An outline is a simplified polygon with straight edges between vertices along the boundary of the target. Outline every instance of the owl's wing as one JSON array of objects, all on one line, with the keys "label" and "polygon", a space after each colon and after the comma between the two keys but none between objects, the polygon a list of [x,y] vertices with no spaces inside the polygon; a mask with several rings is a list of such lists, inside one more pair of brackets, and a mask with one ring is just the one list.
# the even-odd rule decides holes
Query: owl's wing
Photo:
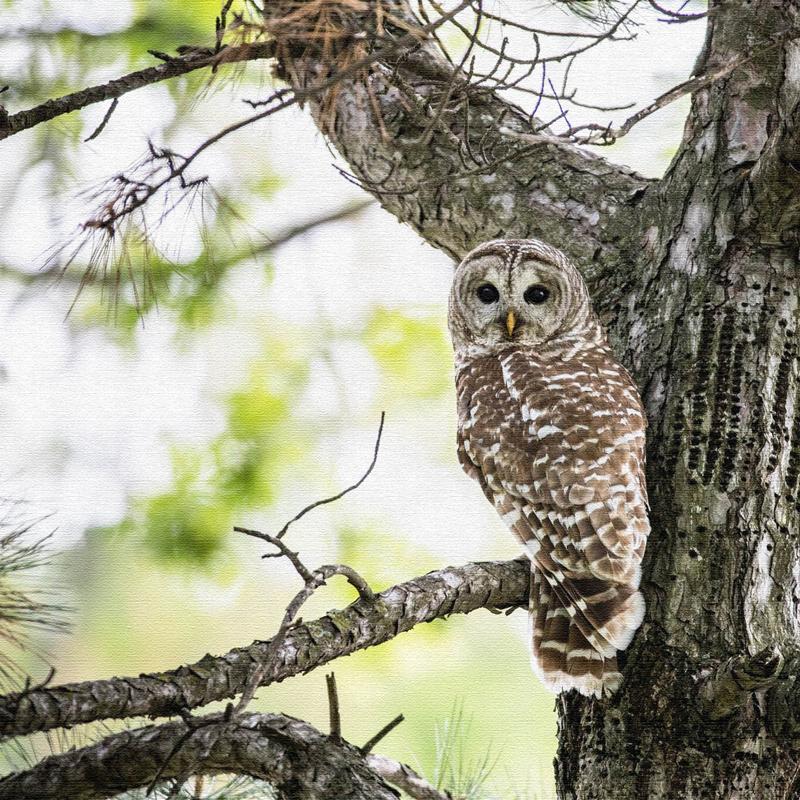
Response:
[{"label": "owl's wing", "polygon": [[[586,374],[567,375],[566,366],[556,371],[554,380],[542,380],[542,366],[526,354],[509,352],[501,359],[477,360],[459,373],[457,383],[459,406],[459,457],[466,471],[478,481],[508,527],[524,545],[535,567],[531,589],[534,663],[544,680],[555,689],[575,687],[586,693],[609,691],[620,679],[614,654],[628,645],[643,616],[644,604],[637,586],[647,520],[639,449],[643,446],[643,426],[613,403]],[[635,389],[629,407],[639,408]]]},{"label": "owl's wing", "polygon": [[459,462],[464,472],[479,484],[484,494],[490,502],[494,503],[495,493],[489,486],[480,467],[480,462],[474,460],[470,452],[470,439],[459,429],[457,433],[457,453]]},{"label": "owl's wing", "polygon": [[640,565],[649,528],[644,470],[645,419],[636,388],[626,371],[612,360],[606,360],[593,371],[577,370],[571,375],[567,367],[552,380],[533,381],[530,374],[539,367],[527,353],[517,351],[509,353],[501,362],[504,381],[509,392],[519,405],[519,418],[530,447],[530,488],[510,480],[504,487],[526,504],[525,516],[552,541],[551,557],[556,569],[589,574],[602,580],[638,586]]}]

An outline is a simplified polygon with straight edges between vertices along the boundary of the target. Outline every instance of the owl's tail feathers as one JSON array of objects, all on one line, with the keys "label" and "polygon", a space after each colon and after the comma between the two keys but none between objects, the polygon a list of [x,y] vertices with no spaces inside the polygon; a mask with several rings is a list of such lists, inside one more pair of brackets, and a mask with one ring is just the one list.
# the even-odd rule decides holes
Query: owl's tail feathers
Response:
[{"label": "owl's tail feathers", "polygon": [[582,599],[579,605],[564,584],[551,585],[537,568],[531,570],[530,614],[533,668],[548,688],[557,693],[573,689],[585,695],[600,697],[610,695],[619,688],[622,678],[618,668],[616,653],[627,646],[641,623],[644,610],[643,597],[634,589],[626,593],[626,587],[618,587],[621,591],[613,616],[601,623],[601,617],[588,612],[588,603]]}]

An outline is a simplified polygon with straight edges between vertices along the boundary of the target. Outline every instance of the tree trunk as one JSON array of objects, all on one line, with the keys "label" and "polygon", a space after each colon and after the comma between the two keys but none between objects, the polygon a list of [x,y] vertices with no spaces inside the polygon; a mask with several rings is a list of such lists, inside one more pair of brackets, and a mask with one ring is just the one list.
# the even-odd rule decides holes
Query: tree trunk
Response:
[{"label": "tree trunk", "polygon": [[[637,280],[613,327],[620,352],[635,371],[651,421],[648,451],[653,530],[646,557],[647,622],[628,654],[625,689],[609,703],[592,703],[568,694],[559,698],[560,738],[557,778],[561,798],[773,798],[789,800],[800,795],[795,695],[782,676],[782,654],[794,655],[800,631],[798,533],[800,450],[800,381],[798,375],[798,304],[797,174],[783,159],[797,102],[800,47],[781,43],[760,53],[725,80],[694,97],[682,147],[660,185],[649,190],[640,210]],[[794,25],[796,9],[774,2],[720,4],[711,31],[705,69],[745,54],[751,41],[764,41]]]},{"label": "tree trunk", "polygon": [[[559,696],[558,792],[562,800],[642,800],[646,798],[800,798],[800,724],[792,665],[798,652],[800,588],[800,378],[798,366],[798,220],[800,209],[800,45],[791,38],[797,27],[798,4],[771,0],[728,0],[712,6],[707,42],[697,70],[703,73],[741,58],[741,66],[694,96],[682,146],[662,181],[650,182],[566,143],[543,136],[526,146],[506,134],[531,130],[526,115],[488,91],[471,92],[466,79],[427,45],[383,59],[382,65],[312,105],[314,116],[366,187],[389,209],[433,244],[457,257],[482,240],[499,236],[537,236],[565,249],[584,271],[619,355],[637,378],[649,416],[648,456],[652,530],[645,561],[646,622],[626,655],[623,688],[609,700],[589,699],[569,693]],[[295,48],[282,62],[285,75],[302,87],[325,73],[312,48]],[[446,90],[463,102],[436,103]],[[267,18],[280,10],[277,2],[266,7]]]}]

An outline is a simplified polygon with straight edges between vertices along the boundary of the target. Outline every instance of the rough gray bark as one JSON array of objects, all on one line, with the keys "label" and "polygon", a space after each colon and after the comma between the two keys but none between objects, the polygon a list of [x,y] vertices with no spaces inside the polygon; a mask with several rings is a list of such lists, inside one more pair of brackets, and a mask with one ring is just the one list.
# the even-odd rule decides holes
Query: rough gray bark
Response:
[{"label": "rough gray bark", "polygon": [[[324,97],[311,111],[358,177],[386,207],[433,244],[458,257],[481,240],[501,236],[536,236],[565,249],[584,270],[619,354],[637,378],[649,414],[649,479],[653,530],[645,562],[646,622],[628,653],[623,690],[604,702],[568,694],[559,698],[560,745],[557,769],[558,792],[563,800],[642,800],[646,798],[800,798],[800,729],[794,680],[800,625],[800,391],[798,307],[800,194],[800,51],[797,0],[730,0],[711,4],[708,41],[697,69],[710,70],[750,54],[741,67],[694,95],[683,142],[663,180],[650,182],[563,143],[544,143],[525,149],[503,137],[502,128],[526,129],[525,116],[487,91],[472,93],[469,103],[453,103],[436,119],[436,100],[450,83],[451,67],[426,46],[403,56],[367,78],[389,136],[384,137],[364,80],[345,85],[327,108]],[[307,85],[320,69],[310,48],[295,55],[291,77]]]},{"label": "rough gray bark", "polygon": [[[469,86],[460,72],[452,96],[468,91],[469,101],[458,105],[457,111],[438,114],[438,101],[449,88],[454,69],[432,44],[423,44],[381,60],[365,82],[361,76],[336,86],[335,114],[330,114],[326,96],[308,101],[313,114],[364,186],[372,191],[386,209],[414,227],[426,240],[457,258],[485,239],[507,236],[533,236],[552,241],[560,240],[563,248],[583,264],[591,281],[619,269],[628,222],[628,211],[651,182],[625,167],[616,165],[554,137],[542,134],[538,143],[521,143],[501,131],[530,132],[529,114],[484,88]],[[293,75],[295,88],[307,89],[323,82],[328,68],[314,61],[312,48],[310,57],[295,57],[283,69],[283,76]],[[423,27],[404,0],[392,0],[393,10],[418,27]],[[274,23],[287,11],[287,4],[277,2],[265,5],[265,18]],[[305,51],[305,44],[282,39],[288,50]],[[364,27],[364,21],[354,17],[352,29]],[[568,241],[562,234],[568,227],[571,233]]]},{"label": "rough gray bark", "polygon": [[[800,98],[800,53],[797,43],[783,43],[761,53],[722,82],[695,95],[681,148],[661,184],[649,190],[636,219],[641,279],[634,284],[614,326],[618,343],[640,384],[651,423],[649,450],[653,533],[646,557],[648,620],[630,653],[624,693],[608,705],[587,703],[568,696],[560,698],[561,732],[558,777],[562,797],[793,798],[800,792],[795,692],[788,676],[774,691],[751,693],[746,682],[726,701],[718,677],[730,657],[742,659],[748,672],[762,672],[761,690],[772,684],[781,661],[759,652],[767,648],[795,657],[800,633],[800,554],[798,550],[798,471],[800,467],[800,378],[798,374],[798,241],[795,223],[800,201],[795,171],[780,155]],[[752,44],[797,26],[795,3],[720,3],[713,18],[706,62],[709,67],[743,54]],[[718,686],[710,705],[702,690],[708,681]]]},{"label": "rough gray bark", "polygon": [[45,758],[30,770],[0,778],[0,800],[31,798],[38,800],[103,800],[128,789],[148,786],[155,780],[183,779],[192,774],[241,774],[268,781],[279,800],[397,800],[399,794],[387,785],[356,748],[327,736],[300,720],[278,714],[250,714],[245,717],[226,722],[221,716],[204,718],[202,726],[191,729],[181,721],[146,727],[111,735],[94,745]]},{"label": "rough gray bark", "polygon": [[[524,561],[504,562],[483,562],[436,571],[387,589],[370,602],[360,599],[344,610],[332,611],[317,620],[293,626],[271,661],[260,685],[266,685],[309,671],[336,658],[388,641],[418,625],[454,614],[466,614],[481,608],[510,608],[527,604],[528,566]],[[166,716],[241,694],[250,673],[263,663],[271,648],[269,640],[234,649],[222,656],[205,655],[199,662],[168,671],[144,675],[51,686],[34,687],[26,691],[0,697],[0,739],[98,720]]]}]

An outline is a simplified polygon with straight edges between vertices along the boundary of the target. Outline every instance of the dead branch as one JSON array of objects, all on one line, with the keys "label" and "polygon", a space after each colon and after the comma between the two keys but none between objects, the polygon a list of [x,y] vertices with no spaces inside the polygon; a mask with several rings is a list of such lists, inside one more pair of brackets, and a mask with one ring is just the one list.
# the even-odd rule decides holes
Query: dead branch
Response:
[{"label": "dead branch", "polygon": [[93,140],[99,136],[105,128],[119,103],[119,98],[115,97],[109,106],[100,123],[90,135],[84,139],[84,142],[88,142]]},{"label": "dead branch", "polygon": [[234,530],[266,541],[278,548],[278,556],[286,557],[304,581],[304,586],[294,597],[287,607],[279,628],[271,642],[271,649],[266,655],[262,663],[255,665],[234,711],[239,715],[253,699],[256,690],[261,684],[271,662],[284,641],[301,608],[316,591],[326,584],[327,580],[336,575],[343,575],[357,589],[362,600],[371,601],[375,596],[364,579],[351,568],[345,565],[325,565],[316,569],[312,572],[303,564],[297,552],[291,551],[279,538],[253,530],[235,527]]},{"label": "dead branch", "polygon": [[[654,0],[648,0],[651,7],[658,12],[665,16],[659,21],[670,23],[681,23],[694,21],[708,17],[719,9],[709,9],[708,11],[696,13],[685,13],[681,11],[673,11],[666,8],[661,5]],[[682,8],[687,4],[686,2],[680,7]]]},{"label": "dead branch", "polygon": [[293,523],[298,521],[309,512],[317,507],[335,502],[356,489],[360,487],[373,470],[377,462],[381,440],[385,419],[385,412],[381,412],[380,421],[375,443],[372,460],[363,475],[354,483],[335,495],[312,503],[304,508],[284,525],[282,529],[277,534],[276,538],[281,539],[287,532],[289,528]]},{"label": "dead branch", "polygon": [[381,755],[372,754],[367,756],[367,763],[374,772],[379,775],[386,781],[399,788],[410,797],[416,800],[453,800],[451,794],[440,791],[408,766]]},{"label": "dead branch", "polygon": [[341,741],[342,737],[342,731],[340,707],[337,686],[335,677],[335,673],[331,672],[330,674],[326,674],[326,685],[328,697],[329,711],[329,735],[335,740]]},{"label": "dead branch", "polygon": [[366,755],[395,728],[405,720],[404,714],[400,714],[382,728],[361,747],[361,752]]},{"label": "dead branch", "polygon": [[[282,540],[290,525],[311,510],[321,505],[337,501],[360,486],[372,471],[377,461],[386,412],[382,412],[372,460],[365,473],[356,483],[334,496],[309,505],[285,525],[277,535],[273,536],[254,530],[235,526],[234,530],[265,541],[274,546],[278,552],[266,554],[262,557],[286,557],[304,582],[303,587],[295,596],[286,609],[278,631],[272,640],[272,649],[263,663],[255,666],[247,682],[235,710],[240,715],[253,698],[255,692],[259,686],[267,669],[267,665],[283,642],[304,603],[333,575],[342,575],[356,588],[361,599],[368,602],[374,599],[374,594],[363,577],[351,567],[339,564],[322,566],[311,572],[301,560],[298,553],[290,549]],[[335,697],[335,682],[332,690]],[[329,694],[332,687],[329,682]],[[333,704],[330,711],[333,715]],[[338,716],[338,700],[336,713]]]}]

